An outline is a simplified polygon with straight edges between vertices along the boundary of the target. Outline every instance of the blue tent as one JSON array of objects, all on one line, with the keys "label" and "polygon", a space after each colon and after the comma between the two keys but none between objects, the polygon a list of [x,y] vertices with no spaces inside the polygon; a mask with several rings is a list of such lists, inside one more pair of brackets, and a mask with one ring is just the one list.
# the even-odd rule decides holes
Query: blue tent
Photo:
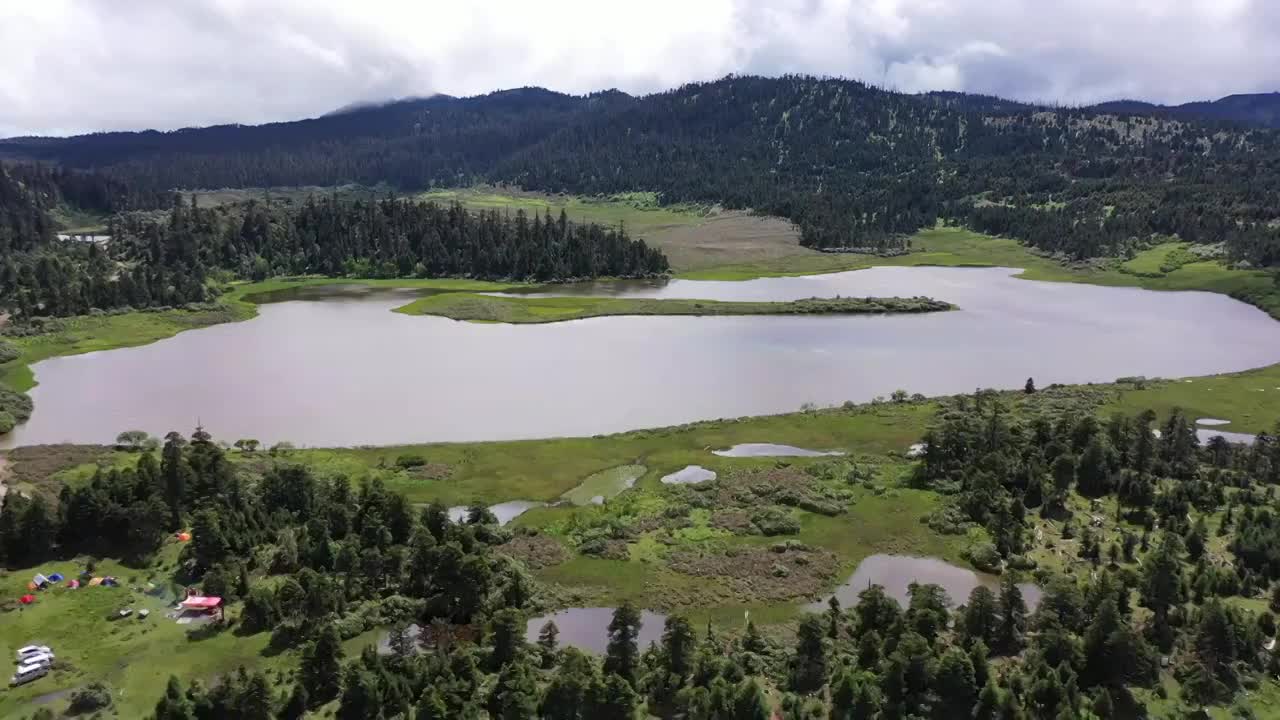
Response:
[{"label": "blue tent", "polygon": [[64,580],[64,576],[59,573],[54,573],[48,576],[48,580],[51,582],[60,582]]}]

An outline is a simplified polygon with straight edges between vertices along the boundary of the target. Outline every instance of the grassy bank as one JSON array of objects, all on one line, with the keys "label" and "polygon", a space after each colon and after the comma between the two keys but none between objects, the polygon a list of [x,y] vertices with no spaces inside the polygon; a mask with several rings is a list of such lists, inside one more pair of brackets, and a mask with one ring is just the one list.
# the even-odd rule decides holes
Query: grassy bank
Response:
[{"label": "grassy bank", "polygon": [[1024,269],[1018,276],[1029,280],[1083,283],[1110,286],[1138,287],[1153,290],[1195,290],[1221,293],[1251,304],[1280,319],[1280,289],[1270,271],[1232,269],[1220,261],[1191,259],[1184,243],[1164,243],[1148,249],[1132,259],[1102,258],[1077,266],[1065,264],[1056,259],[1033,253],[1016,240],[985,235],[960,228],[940,226],[919,232],[911,238],[911,252],[905,255],[886,257],[863,255],[833,254],[791,257],[772,261],[725,265],[717,268],[680,274],[689,279],[716,280],[744,280],[758,277],[811,274],[886,266],[893,267],[935,266],[948,267],[1011,267]]},{"label": "grassy bank", "polygon": [[460,320],[511,323],[544,323],[605,316],[668,315],[777,315],[919,313],[955,309],[951,304],[926,298],[854,298],[810,299],[785,302],[739,302],[700,300],[590,297],[502,297],[464,293],[450,293],[421,298],[395,311],[413,315],[435,315]]},{"label": "grassy bank", "polygon": [[230,301],[208,309],[192,310],[175,309],[104,315],[79,316],[55,321],[53,330],[43,334],[26,337],[7,338],[21,353],[17,359],[0,366],[0,382],[16,390],[25,391],[35,386],[35,379],[29,365],[51,357],[80,354],[147,344],[187,330],[246,319],[256,314],[253,307],[245,303]]},{"label": "grassy bank", "polygon": [[5,338],[21,352],[18,358],[0,366],[0,383],[19,391],[29,390],[36,384],[31,365],[47,358],[87,353],[143,345],[173,336],[182,331],[249,319],[258,314],[255,302],[275,293],[311,288],[350,285],[379,288],[400,288],[468,292],[509,290],[523,285],[519,283],[499,283],[462,279],[422,279],[414,278],[349,280],[340,278],[307,277],[303,278],[277,278],[259,282],[235,284],[212,305],[198,309],[172,309],[80,316],[54,320],[50,331],[38,335]]},{"label": "grassy bank", "polygon": [[222,297],[223,301],[256,303],[279,299],[278,293],[310,289],[351,287],[385,289],[413,289],[446,292],[494,292],[528,287],[528,283],[508,282],[496,282],[458,278],[397,278],[365,279],[337,278],[320,276],[311,276],[299,278],[274,278],[256,282],[232,284],[229,292]]}]

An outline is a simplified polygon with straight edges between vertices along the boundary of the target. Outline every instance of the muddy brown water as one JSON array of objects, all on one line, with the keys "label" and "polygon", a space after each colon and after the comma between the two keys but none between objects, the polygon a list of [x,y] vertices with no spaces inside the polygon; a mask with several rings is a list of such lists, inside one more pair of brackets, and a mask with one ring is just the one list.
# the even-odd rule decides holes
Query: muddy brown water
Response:
[{"label": "muddy brown water", "polygon": [[[988,587],[998,594],[1000,578],[947,563],[939,559],[883,554],[875,554],[862,560],[851,577],[836,590],[834,595],[845,609],[858,604],[858,595],[872,584],[882,586],[887,594],[905,608],[909,602],[909,588],[912,583],[940,585],[951,599],[953,607],[965,603],[973,589],[981,585]],[[1018,584],[1028,609],[1034,609],[1043,593],[1037,586],[1030,584]],[[830,595],[806,606],[807,611],[820,612],[827,609]]]},{"label": "muddy brown water", "polygon": [[1280,361],[1280,325],[1259,310],[1221,295],[1023,281],[1009,269],[877,268],[849,273],[736,282],[598,283],[551,288],[549,292],[744,300],[789,300],[809,297],[926,295],[956,303],[962,310],[917,316],[610,317],[541,325],[478,324],[388,312],[412,299],[413,293],[309,290],[265,306],[254,320],[189,331],[151,345],[46,360],[36,364],[32,419],[0,442],[4,446],[68,442],[104,444],[126,429],[190,432],[198,422],[220,439],[255,438],[267,444],[287,440],[304,447],[593,435],[697,420],[795,411],[804,403],[831,404],[887,396],[897,388],[934,395],[968,392],[978,387],[1020,388],[1030,375],[1041,387],[1052,382],[1106,382],[1133,375],[1173,377],[1243,370]]}]

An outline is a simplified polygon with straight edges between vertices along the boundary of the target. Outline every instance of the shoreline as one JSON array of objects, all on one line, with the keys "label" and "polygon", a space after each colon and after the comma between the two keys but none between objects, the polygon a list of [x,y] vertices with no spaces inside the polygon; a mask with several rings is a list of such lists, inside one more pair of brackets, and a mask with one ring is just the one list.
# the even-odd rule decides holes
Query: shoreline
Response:
[{"label": "shoreline", "polygon": [[[1229,269],[1212,260],[1189,263],[1156,277],[1122,272],[1120,259],[1107,260],[1113,267],[1084,269],[1070,267],[1031,252],[1014,240],[977,234],[959,228],[939,226],[913,236],[913,251],[907,255],[866,257],[855,268],[845,264],[794,271],[765,264],[722,266],[716,269],[674,273],[672,278],[729,281],[847,272],[876,267],[1010,267],[1015,278],[1048,282],[1064,282],[1155,290],[1214,292],[1251,305],[1280,321],[1280,292],[1269,271]],[[235,283],[213,303],[193,309],[159,309],[56,319],[59,329],[41,335],[7,338],[22,352],[17,359],[0,366],[0,385],[24,393],[37,385],[31,366],[44,359],[150,344],[188,330],[256,318],[259,295],[311,287],[340,286],[434,290],[442,293],[419,299],[393,310],[405,314],[424,314],[423,305],[457,302],[439,299],[455,294],[473,294],[531,287],[526,283],[494,282],[455,278],[427,279],[411,278],[369,279],[308,276]],[[602,316],[665,314],[684,315],[803,314],[798,307],[782,308],[786,303],[752,303],[752,312],[731,302],[684,300],[651,300],[579,296],[575,298],[537,298],[542,314],[521,307],[512,319],[476,314],[440,312],[429,313],[462,320],[537,323]],[[635,311],[636,303],[674,303],[653,311]],[[481,296],[486,305],[496,305],[494,296]],[[1164,244],[1143,253],[1163,253]],[[1237,372],[1280,368],[1279,364]],[[1141,255],[1124,263],[1137,263]]]}]

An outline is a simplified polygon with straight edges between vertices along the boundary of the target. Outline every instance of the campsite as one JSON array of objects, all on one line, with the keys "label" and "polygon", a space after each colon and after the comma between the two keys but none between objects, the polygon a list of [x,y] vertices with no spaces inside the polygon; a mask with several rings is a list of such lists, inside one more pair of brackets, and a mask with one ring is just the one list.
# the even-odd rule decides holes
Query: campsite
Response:
[{"label": "campsite", "polygon": [[[0,717],[17,716],[47,706],[56,710],[74,692],[101,681],[111,689],[113,704],[119,718],[143,717],[154,708],[155,698],[162,694],[169,677],[215,678],[243,666],[282,671],[290,665],[288,656],[265,653],[268,635],[239,636],[232,631],[218,632],[205,611],[197,607],[186,613],[174,612],[186,588],[171,582],[182,542],[174,537],[165,544],[155,562],[145,570],[133,569],[113,560],[97,560],[88,583],[80,579],[89,558],[44,563],[38,571],[51,581],[55,575],[63,577],[62,582],[50,582],[45,589],[30,589],[35,574],[29,571],[0,573],[0,647],[10,658],[17,649],[34,643],[57,648],[57,659],[48,675],[0,693]],[[348,645],[353,651],[373,641],[373,633],[353,639]],[[127,618],[119,615],[123,609],[133,610]],[[26,604],[20,600],[28,594],[33,598]],[[229,621],[238,610],[227,612]],[[192,598],[199,603],[209,598]]]}]

